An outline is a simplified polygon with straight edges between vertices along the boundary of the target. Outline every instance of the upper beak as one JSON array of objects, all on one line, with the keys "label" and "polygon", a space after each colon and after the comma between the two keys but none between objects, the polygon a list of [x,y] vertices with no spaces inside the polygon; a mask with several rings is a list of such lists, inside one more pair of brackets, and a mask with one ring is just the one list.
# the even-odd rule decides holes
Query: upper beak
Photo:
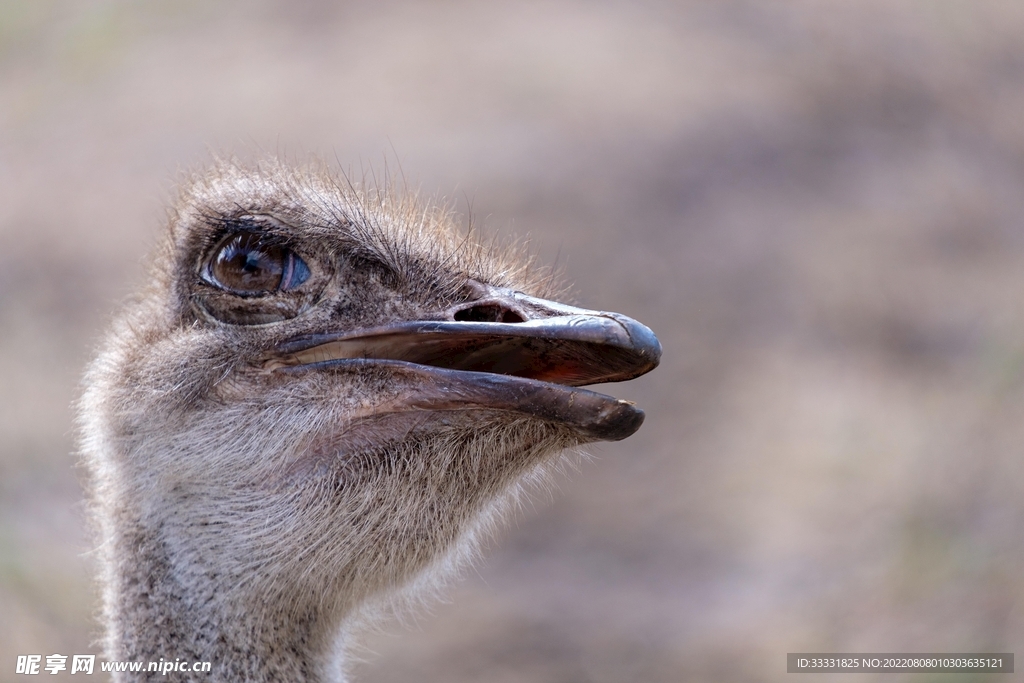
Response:
[{"label": "upper beak", "polygon": [[[491,290],[496,295],[447,311],[448,320],[428,320],[401,322],[386,326],[346,332],[313,334],[291,339],[278,347],[273,361],[275,365],[302,365],[336,360],[361,358],[397,360],[437,367],[523,377],[572,386],[628,380],[644,374],[658,365],[662,348],[651,329],[622,314],[586,310],[505,290]],[[485,322],[483,317],[507,320],[517,318],[522,322]]]}]

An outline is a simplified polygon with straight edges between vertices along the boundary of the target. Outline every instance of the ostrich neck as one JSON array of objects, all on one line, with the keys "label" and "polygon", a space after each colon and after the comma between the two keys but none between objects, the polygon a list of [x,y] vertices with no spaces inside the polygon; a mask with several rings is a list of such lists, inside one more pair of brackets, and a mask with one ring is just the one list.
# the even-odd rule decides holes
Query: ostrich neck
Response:
[{"label": "ostrich neck", "polygon": [[[267,596],[240,590],[238,582],[172,546],[159,530],[138,527],[116,539],[114,556],[107,573],[108,657],[111,661],[142,662],[143,672],[115,674],[114,681],[166,680],[171,681],[292,681],[298,683],[342,683],[345,679],[336,643],[337,619],[331,623],[314,609],[305,610],[270,600]],[[167,675],[145,671],[150,661],[211,662],[210,672],[171,672]]]}]

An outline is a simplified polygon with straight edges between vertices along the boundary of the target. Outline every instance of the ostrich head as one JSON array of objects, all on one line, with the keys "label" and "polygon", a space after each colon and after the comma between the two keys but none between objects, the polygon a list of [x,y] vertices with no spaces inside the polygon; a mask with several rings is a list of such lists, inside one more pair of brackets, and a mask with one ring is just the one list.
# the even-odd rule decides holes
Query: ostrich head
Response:
[{"label": "ostrich head", "polygon": [[355,187],[320,168],[295,170],[271,160],[250,167],[224,162],[190,180],[182,193],[144,289],[117,319],[102,352],[88,372],[82,408],[83,448],[99,532],[108,656],[114,659],[208,661],[223,680],[333,680],[341,677],[344,633],[369,612],[456,566],[482,528],[514,498],[520,485],[557,461],[559,452],[588,442],[623,439],[639,428],[644,415],[632,404],[576,387],[629,379],[655,368],[661,350],[650,329],[620,314],[588,311],[543,299],[518,252],[482,246],[454,230],[448,212],[422,208],[387,191]]}]

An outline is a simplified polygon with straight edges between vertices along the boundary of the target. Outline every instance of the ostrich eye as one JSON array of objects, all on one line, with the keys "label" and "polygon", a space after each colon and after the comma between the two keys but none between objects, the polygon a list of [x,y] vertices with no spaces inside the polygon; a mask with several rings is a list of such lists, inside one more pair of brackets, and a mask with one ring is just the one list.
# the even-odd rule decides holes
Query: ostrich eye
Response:
[{"label": "ostrich eye", "polygon": [[307,280],[311,272],[305,262],[290,250],[280,245],[266,243],[255,233],[241,232],[226,237],[216,249],[207,270],[207,279],[225,289],[243,295],[259,295],[294,289]]}]

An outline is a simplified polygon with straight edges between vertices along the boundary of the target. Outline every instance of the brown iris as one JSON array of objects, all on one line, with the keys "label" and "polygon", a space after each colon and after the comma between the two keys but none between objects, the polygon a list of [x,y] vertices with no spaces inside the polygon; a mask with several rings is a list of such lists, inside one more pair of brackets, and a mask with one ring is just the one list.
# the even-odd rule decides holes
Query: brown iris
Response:
[{"label": "brown iris", "polygon": [[307,280],[310,272],[307,265],[289,249],[281,245],[268,242],[259,235],[249,232],[239,232],[228,236],[215,249],[213,258],[208,267],[208,280],[225,289],[244,296],[255,296],[293,289]]}]

